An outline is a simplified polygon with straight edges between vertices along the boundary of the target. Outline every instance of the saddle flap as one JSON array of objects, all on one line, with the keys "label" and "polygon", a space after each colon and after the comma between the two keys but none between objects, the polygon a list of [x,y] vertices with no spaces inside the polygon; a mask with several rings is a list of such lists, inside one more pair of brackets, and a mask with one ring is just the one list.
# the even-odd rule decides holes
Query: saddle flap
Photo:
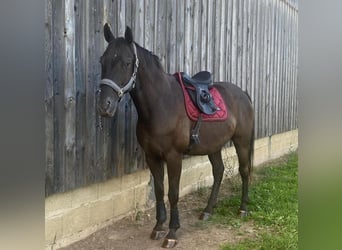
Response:
[{"label": "saddle flap", "polygon": [[196,98],[196,102],[198,107],[203,113],[208,114],[210,115],[215,113],[219,108],[216,105],[212,96],[207,88],[204,88],[200,85],[198,85],[196,89],[196,93],[195,94]]},{"label": "saddle flap", "polygon": [[210,92],[209,93],[208,85],[206,84],[202,84],[196,83],[196,85],[190,85],[192,86],[186,88],[192,100],[203,113],[210,115],[215,113],[219,109],[215,103],[213,98]]}]

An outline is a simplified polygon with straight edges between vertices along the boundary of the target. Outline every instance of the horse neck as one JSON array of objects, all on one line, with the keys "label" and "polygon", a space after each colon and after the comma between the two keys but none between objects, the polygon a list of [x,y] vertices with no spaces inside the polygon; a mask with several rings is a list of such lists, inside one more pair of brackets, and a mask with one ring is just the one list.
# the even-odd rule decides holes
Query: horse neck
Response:
[{"label": "horse neck", "polygon": [[[167,104],[167,100],[170,99],[170,93],[172,92],[170,88],[169,75],[165,73],[163,69],[159,66],[153,57],[153,55],[149,52],[137,46],[137,52],[139,60],[139,66],[137,76],[137,80],[135,88],[130,92],[134,103],[138,112],[139,119],[149,120],[156,114],[165,113],[165,110],[163,110]],[[160,102],[161,98],[163,99],[163,106]]]}]

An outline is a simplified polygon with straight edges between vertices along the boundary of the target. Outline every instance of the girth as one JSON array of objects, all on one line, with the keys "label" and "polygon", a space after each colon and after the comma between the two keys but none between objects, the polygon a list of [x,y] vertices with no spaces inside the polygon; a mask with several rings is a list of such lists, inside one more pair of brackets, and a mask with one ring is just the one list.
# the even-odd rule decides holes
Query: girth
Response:
[{"label": "girth", "polygon": [[216,105],[211,94],[210,94],[209,90],[213,85],[212,76],[210,72],[206,71],[201,71],[191,77],[182,71],[181,74],[182,78],[188,92],[192,100],[203,113],[210,115],[215,113],[219,109]]}]

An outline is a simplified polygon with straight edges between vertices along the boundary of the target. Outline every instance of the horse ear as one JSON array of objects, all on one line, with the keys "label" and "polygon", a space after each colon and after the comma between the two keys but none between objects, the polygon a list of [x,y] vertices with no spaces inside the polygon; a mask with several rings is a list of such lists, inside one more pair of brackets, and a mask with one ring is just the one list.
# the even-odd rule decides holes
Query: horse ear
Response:
[{"label": "horse ear", "polygon": [[132,31],[130,27],[126,26],[125,35],[125,39],[128,43],[132,43],[133,41],[133,36]]},{"label": "horse ear", "polygon": [[105,39],[108,43],[115,39],[113,34],[107,22],[104,26],[104,35]]}]

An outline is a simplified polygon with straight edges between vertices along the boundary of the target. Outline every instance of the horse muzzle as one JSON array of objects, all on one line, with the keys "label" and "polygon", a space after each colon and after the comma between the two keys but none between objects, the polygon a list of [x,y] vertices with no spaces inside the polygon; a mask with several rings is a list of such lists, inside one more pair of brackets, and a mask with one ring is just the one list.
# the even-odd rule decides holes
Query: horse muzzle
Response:
[{"label": "horse muzzle", "polygon": [[106,117],[113,117],[117,109],[118,102],[113,101],[109,96],[102,101],[98,103],[98,111],[101,116]]}]

